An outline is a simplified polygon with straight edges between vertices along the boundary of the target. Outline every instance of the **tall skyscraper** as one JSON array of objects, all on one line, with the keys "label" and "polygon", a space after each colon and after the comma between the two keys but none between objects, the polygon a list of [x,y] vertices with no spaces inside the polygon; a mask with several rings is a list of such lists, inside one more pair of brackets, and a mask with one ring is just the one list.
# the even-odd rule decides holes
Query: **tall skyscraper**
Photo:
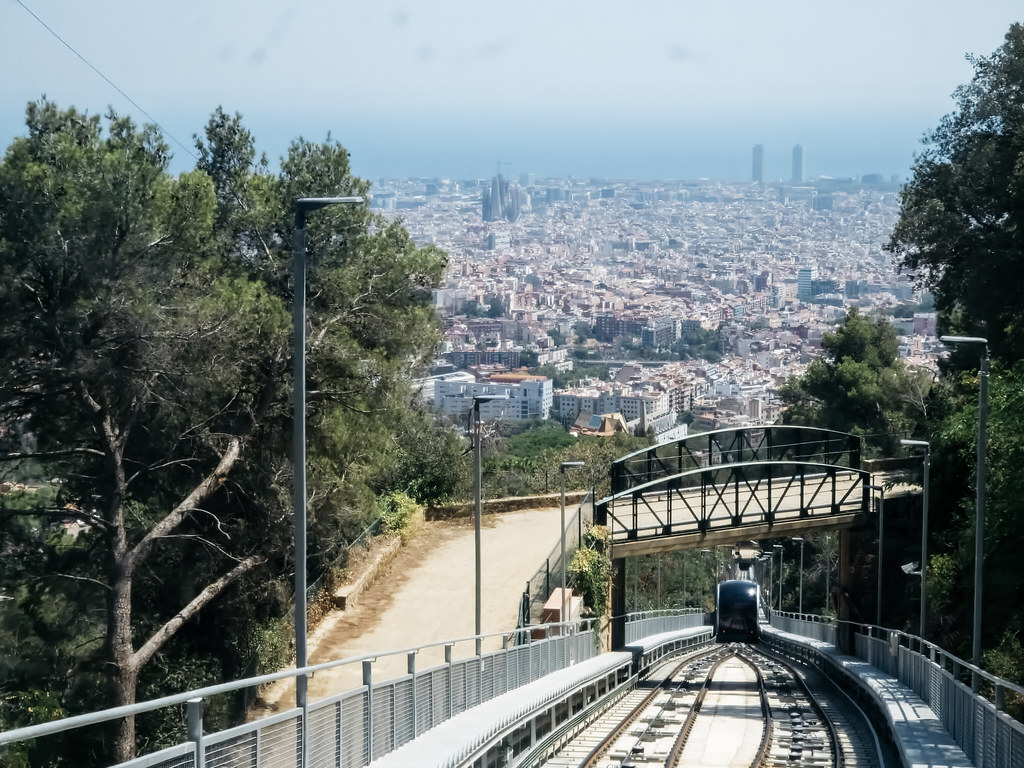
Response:
[{"label": "tall skyscraper", "polygon": [[758,183],[763,182],[763,145],[757,144],[753,147],[752,166],[752,181]]},{"label": "tall skyscraper", "polygon": [[792,154],[792,183],[803,183],[804,170],[803,151],[802,145],[798,144],[793,147]]}]

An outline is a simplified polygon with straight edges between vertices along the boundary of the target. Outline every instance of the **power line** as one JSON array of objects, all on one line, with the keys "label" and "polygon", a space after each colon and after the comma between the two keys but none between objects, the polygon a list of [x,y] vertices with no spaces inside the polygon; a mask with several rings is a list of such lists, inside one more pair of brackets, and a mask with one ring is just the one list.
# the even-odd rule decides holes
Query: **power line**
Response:
[{"label": "power line", "polygon": [[199,159],[196,154],[187,147],[165,128],[124,91],[65,40],[36,14],[21,0],[14,0],[55,38],[131,104],[149,120],[167,137],[180,147],[195,160]]}]

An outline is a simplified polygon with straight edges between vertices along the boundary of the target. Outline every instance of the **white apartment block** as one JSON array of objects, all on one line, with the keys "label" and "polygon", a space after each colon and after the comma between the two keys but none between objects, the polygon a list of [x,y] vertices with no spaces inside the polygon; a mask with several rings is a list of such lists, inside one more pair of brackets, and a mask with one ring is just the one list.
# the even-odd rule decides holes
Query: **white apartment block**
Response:
[{"label": "white apartment block", "polygon": [[553,397],[553,385],[549,378],[519,374],[496,375],[485,381],[468,382],[456,380],[435,382],[434,391],[434,407],[448,416],[464,415],[471,410],[476,396],[495,396],[507,398],[481,402],[479,408],[481,421],[491,421],[500,419],[516,421],[535,418],[546,419],[552,407]]},{"label": "white apartment block", "polygon": [[630,393],[619,390],[600,391],[596,389],[570,389],[559,392],[555,399],[556,416],[564,422],[573,421],[582,413],[600,414],[613,413],[621,413],[627,422],[652,418],[671,411],[671,398],[669,392],[650,390],[638,393]]}]

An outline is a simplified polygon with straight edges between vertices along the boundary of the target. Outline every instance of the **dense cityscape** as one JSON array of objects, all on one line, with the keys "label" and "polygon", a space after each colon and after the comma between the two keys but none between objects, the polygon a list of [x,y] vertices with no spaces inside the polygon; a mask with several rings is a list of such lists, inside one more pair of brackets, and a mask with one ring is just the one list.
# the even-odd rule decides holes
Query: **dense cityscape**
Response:
[{"label": "dense cityscape", "polygon": [[[448,415],[466,412],[474,394],[504,394],[511,399],[481,404],[481,418],[557,418],[573,432],[595,434],[619,429],[671,439],[690,432],[774,422],[778,416],[777,388],[820,353],[821,337],[853,307],[889,316],[901,336],[900,354],[906,364],[931,368],[941,347],[935,336],[935,315],[924,310],[908,276],[895,273],[891,255],[883,249],[898,216],[898,182],[874,175],[856,179],[802,180],[802,147],[794,147],[793,177],[789,182],[730,184],[706,180],[651,182],[592,179],[536,179],[528,173],[509,183],[500,173],[490,180],[382,180],[375,184],[372,205],[401,220],[419,245],[436,245],[450,254],[445,284],[433,294],[435,307],[446,323],[441,358],[426,384],[423,398]],[[570,371],[579,358],[612,362],[611,381],[589,379],[572,388],[555,389],[550,379],[524,371],[549,364],[559,371]],[[753,178],[760,177],[761,145],[753,153]],[[695,344],[717,335],[719,346]]]}]

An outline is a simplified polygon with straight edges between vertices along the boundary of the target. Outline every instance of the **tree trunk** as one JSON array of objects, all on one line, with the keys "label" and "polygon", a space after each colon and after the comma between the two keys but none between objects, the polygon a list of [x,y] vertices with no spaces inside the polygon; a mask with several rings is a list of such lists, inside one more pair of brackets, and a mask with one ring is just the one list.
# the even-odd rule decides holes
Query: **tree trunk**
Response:
[{"label": "tree trunk", "polygon": [[[114,682],[114,698],[117,706],[134,704],[136,700],[136,690],[138,671],[130,662],[126,665],[117,664]],[[115,761],[119,764],[132,759],[135,755],[135,715],[128,715],[120,721],[115,739],[114,750]]]}]

